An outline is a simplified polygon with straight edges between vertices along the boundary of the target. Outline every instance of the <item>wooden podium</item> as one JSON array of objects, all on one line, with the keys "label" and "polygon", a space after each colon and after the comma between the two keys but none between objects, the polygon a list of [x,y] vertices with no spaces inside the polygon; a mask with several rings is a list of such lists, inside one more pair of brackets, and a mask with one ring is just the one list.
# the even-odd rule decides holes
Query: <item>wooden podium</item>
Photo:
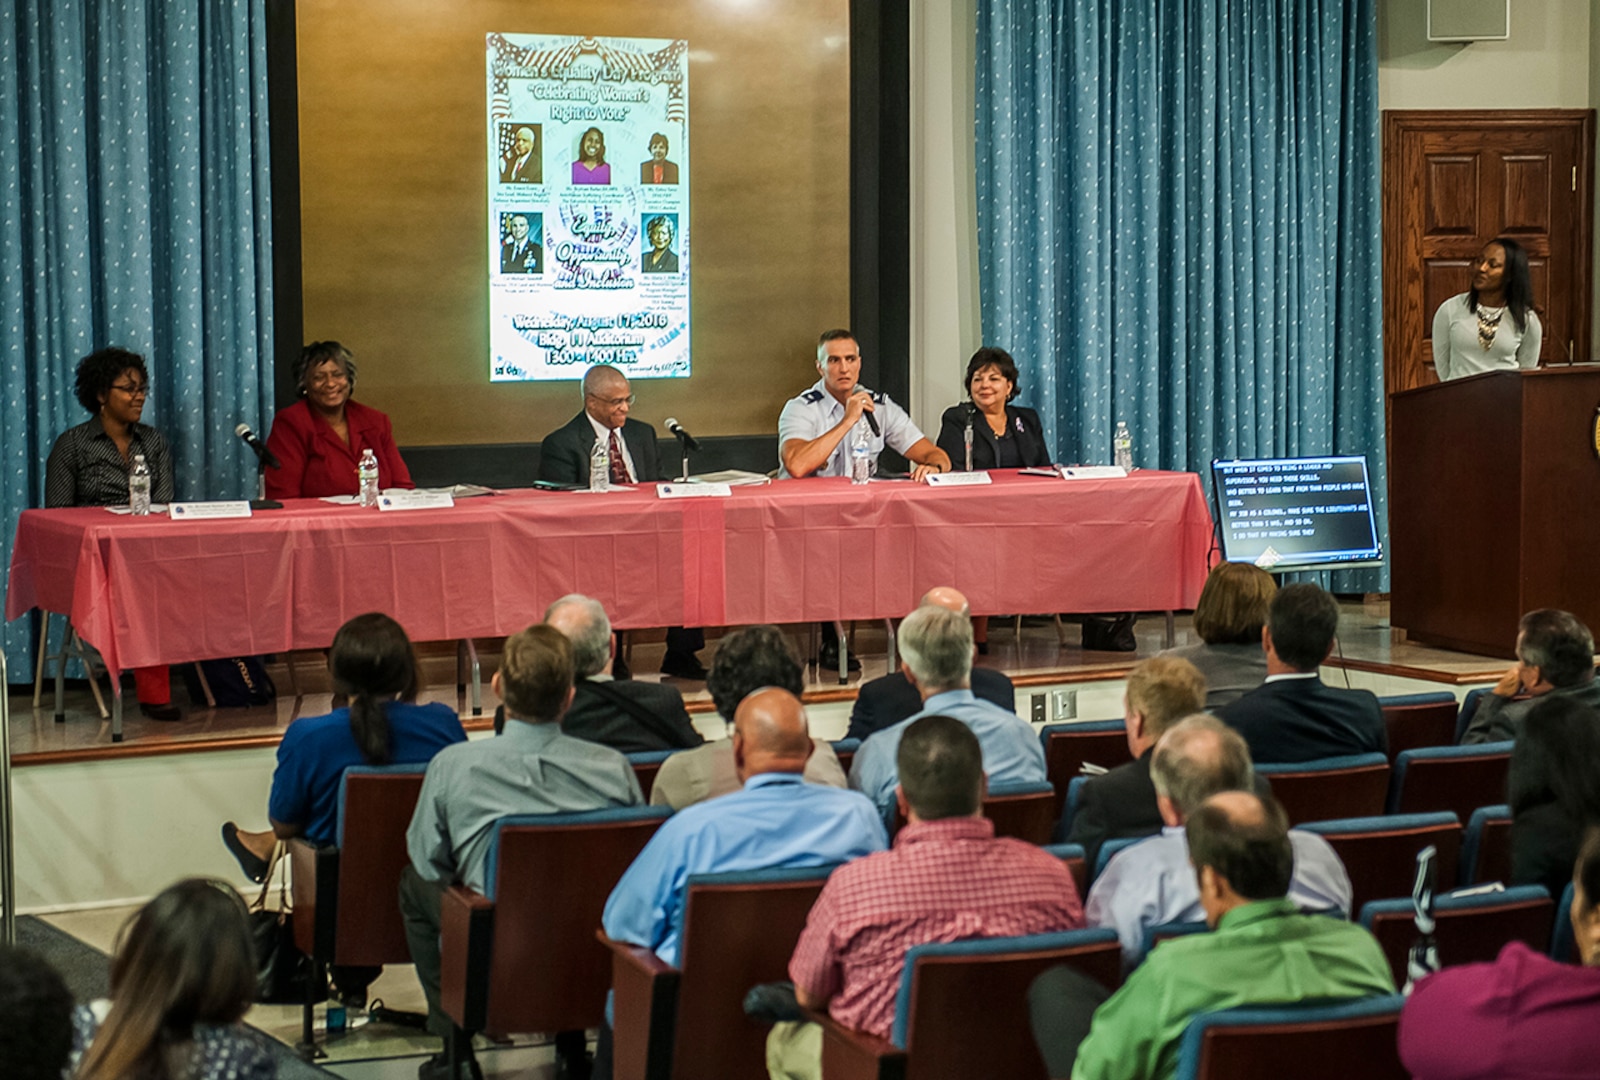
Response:
[{"label": "wooden podium", "polygon": [[1600,367],[1585,366],[1488,373],[1394,394],[1388,478],[1391,552],[1391,622],[1412,640],[1490,656],[1513,658],[1519,617],[1528,610],[1554,606],[1571,612],[1600,632],[1600,458],[1596,451],[1596,419],[1600,404]]}]

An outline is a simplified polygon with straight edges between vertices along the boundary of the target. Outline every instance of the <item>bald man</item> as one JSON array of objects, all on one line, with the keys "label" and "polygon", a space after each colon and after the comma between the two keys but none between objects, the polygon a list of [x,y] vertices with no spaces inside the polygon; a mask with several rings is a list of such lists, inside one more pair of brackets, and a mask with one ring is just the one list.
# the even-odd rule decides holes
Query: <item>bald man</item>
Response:
[{"label": "bald man", "polygon": [[[898,670],[861,685],[851,714],[847,737],[862,739],[911,717],[923,709],[922,697],[903,672]],[[971,671],[970,688],[976,697],[1015,713],[1015,690],[1009,677],[999,671],[974,666]],[[970,608],[966,596],[951,586],[938,586],[924,594],[918,606],[935,606],[970,615]]]}]

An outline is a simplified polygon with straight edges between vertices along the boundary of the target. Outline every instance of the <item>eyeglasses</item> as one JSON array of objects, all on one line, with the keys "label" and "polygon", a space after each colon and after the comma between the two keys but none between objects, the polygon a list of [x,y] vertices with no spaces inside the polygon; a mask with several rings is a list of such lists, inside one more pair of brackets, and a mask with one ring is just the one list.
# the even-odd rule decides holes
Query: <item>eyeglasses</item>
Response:
[{"label": "eyeglasses", "polygon": [[613,408],[619,407],[625,405],[631,406],[635,401],[635,395],[631,393],[625,397],[615,398],[602,398],[597,395],[589,395],[597,401],[606,406]]},{"label": "eyeglasses", "polygon": [[347,382],[349,378],[348,374],[342,369],[338,369],[328,372],[319,372],[311,374],[308,379],[308,385],[315,387]]},{"label": "eyeglasses", "polygon": [[148,384],[127,385],[119,384],[112,384],[111,389],[119,391],[133,397],[142,397],[147,395],[149,389]]}]

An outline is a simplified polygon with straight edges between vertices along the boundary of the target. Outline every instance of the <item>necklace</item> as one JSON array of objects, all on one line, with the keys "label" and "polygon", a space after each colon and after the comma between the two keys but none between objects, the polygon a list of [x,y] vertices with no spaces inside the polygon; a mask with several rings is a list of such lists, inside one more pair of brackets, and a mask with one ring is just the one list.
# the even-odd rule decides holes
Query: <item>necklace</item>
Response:
[{"label": "necklace", "polygon": [[1480,304],[1477,309],[1478,329],[1478,340],[1483,350],[1487,351],[1491,349],[1497,335],[1499,325],[1506,311],[1506,306],[1492,309]]}]

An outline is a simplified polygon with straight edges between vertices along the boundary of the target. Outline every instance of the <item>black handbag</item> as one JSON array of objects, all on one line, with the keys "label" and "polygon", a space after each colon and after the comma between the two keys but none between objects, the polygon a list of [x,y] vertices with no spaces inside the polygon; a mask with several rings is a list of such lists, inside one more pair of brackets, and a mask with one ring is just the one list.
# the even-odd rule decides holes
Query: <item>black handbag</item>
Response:
[{"label": "black handbag", "polygon": [[1129,652],[1138,649],[1134,629],[1136,613],[1130,613],[1098,615],[1084,615],[1083,620],[1082,645],[1085,650]]},{"label": "black handbag", "polygon": [[200,661],[183,669],[192,704],[197,708],[210,706],[205,693],[207,687],[216,707],[244,707],[264,705],[272,702],[276,695],[275,686],[260,656],[241,656]]},{"label": "black handbag", "polygon": [[[289,902],[284,844],[280,841],[275,849],[260,893],[250,907],[250,925],[257,962],[257,1001],[261,1003],[297,1005],[305,1002],[308,983],[312,977],[313,962],[296,948],[293,931],[292,907]],[[279,910],[270,910],[265,906],[276,874],[279,878]],[[327,981],[324,977],[323,986],[316,988],[315,1004],[327,999]]]}]

